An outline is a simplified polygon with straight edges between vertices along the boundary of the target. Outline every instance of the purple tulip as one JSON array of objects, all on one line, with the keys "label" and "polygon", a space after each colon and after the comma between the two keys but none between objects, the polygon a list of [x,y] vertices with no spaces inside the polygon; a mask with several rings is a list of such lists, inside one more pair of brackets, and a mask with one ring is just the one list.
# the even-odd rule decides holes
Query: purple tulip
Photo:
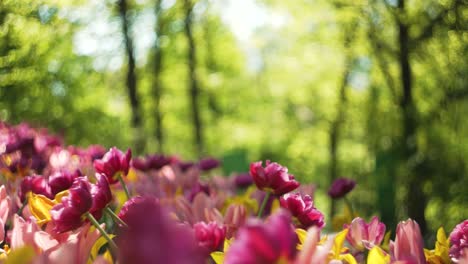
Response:
[{"label": "purple tulip", "polygon": [[121,151],[114,147],[106,153],[102,159],[96,160],[94,162],[94,167],[97,173],[103,174],[107,177],[110,184],[113,184],[119,181],[116,176],[117,173],[121,173],[125,176],[128,174],[130,162],[132,154],[129,148],[125,154]]},{"label": "purple tulip", "polygon": [[357,217],[352,221],[350,225],[345,225],[345,228],[350,228],[346,238],[349,243],[357,250],[362,251],[367,248],[369,250],[376,245],[380,245],[384,237],[386,228],[384,223],[379,221],[378,217],[373,217],[368,225],[362,218]]},{"label": "purple tulip", "polygon": [[112,200],[112,195],[108,181],[106,176],[101,174],[96,174],[96,179],[97,179],[96,183],[91,185],[91,189],[90,190],[93,202],[91,207],[90,212],[95,218],[99,220],[102,215],[102,211]]},{"label": "purple tulip", "polygon": [[296,253],[296,245],[298,240],[292,225],[290,216],[286,211],[281,211],[269,217],[265,223],[262,222],[258,219],[252,219],[238,231],[237,235],[225,256],[225,264],[235,264],[239,263],[248,264],[265,264],[282,262],[280,263],[292,263]]},{"label": "purple tulip", "polygon": [[53,230],[56,232],[61,233],[73,230],[79,227],[84,223],[84,219],[83,215],[91,209],[93,201],[90,189],[91,186],[86,177],[77,177],[74,181],[69,190],[69,195],[62,198],[61,203],[56,205],[50,210],[51,218],[55,225]]},{"label": "purple tulip", "polygon": [[291,191],[300,186],[299,182],[295,181],[294,176],[288,173],[288,169],[284,167],[277,163],[268,161],[266,163],[266,167],[264,168],[262,167],[262,163],[261,161],[255,162],[250,165],[250,173],[257,187],[261,190],[271,192],[276,195],[282,195]]},{"label": "purple tulip", "polygon": [[167,156],[163,155],[151,155],[146,157],[146,161],[147,169],[151,169],[158,170],[167,165],[171,164],[172,160],[172,157]]},{"label": "purple tulip", "polygon": [[53,196],[62,191],[66,190],[72,186],[74,179],[80,176],[83,176],[79,170],[77,170],[73,173],[68,172],[70,171],[64,171],[56,172],[49,176],[49,185]]},{"label": "purple tulip", "polygon": [[464,258],[468,258],[468,255],[465,254],[468,252],[468,220],[464,220],[463,222],[457,225],[451,233],[450,236],[450,241],[451,245],[450,252],[450,257],[455,260],[461,259],[462,257]]},{"label": "purple tulip", "polygon": [[221,164],[219,160],[212,158],[206,158],[199,161],[198,166],[201,171],[208,171],[216,168],[220,166],[220,164]]},{"label": "purple tulip", "polygon": [[355,188],[356,183],[354,180],[346,178],[337,178],[332,184],[328,192],[328,194],[331,198],[335,199],[343,197]]},{"label": "purple tulip", "polygon": [[51,192],[50,187],[46,180],[43,176],[39,175],[36,175],[32,176],[28,176],[23,179],[21,183],[19,195],[21,200],[24,201],[26,198],[27,193],[31,191],[35,194],[40,194],[45,196],[52,200],[54,197]]},{"label": "purple tulip", "polygon": [[324,216],[316,207],[315,209],[311,196],[307,195],[302,196],[301,194],[297,193],[293,194],[289,193],[281,197],[280,196],[280,201],[281,207],[288,209],[291,213],[294,218],[298,221],[299,227],[306,229],[312,226],[316,226],[322,229],[325,225]]},{"label": "purple tulip", "polygon": [[234,178],[234,182],[237,188],[244,188],[248,187],[254,183],[252,176],[248,173],[241,173],[243,174],[239,174]]}]

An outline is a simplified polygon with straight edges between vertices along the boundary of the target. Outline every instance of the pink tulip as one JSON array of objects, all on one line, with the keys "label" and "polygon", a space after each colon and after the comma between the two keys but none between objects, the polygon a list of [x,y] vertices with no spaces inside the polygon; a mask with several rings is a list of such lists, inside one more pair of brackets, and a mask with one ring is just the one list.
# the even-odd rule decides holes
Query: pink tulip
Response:
[{"label": "pink tulip", "polygon": [[417,264],[426,264],[425,256],[423,249],[423,241],[419,226],[414,220],[408,219],[407,221],[403,221],[398,224],[397,228],[395,241],[393,245],[392,256],[394,261],[406,261],[410,263]]},{"label": "pink tulip", "polygon": [[36,222],[35,218],[31,217],[30,219],[26,221],[21,217],[15,214],[13,218],[13,228],[11,234],[11,240],[10,247],[12,250],[21,248],[25,246],[31,246],[37,249],[34,239],[34,234],[40,230]]},{"label": "pink tulip", "polygon": [[12,204],[11,203],[11,199],[7,194],[6,189],[4,185],[3,184],[0,188],[0,242],[2,242],[5,235],[5,230],[4,226],[8,219]]},{"label": "pink tulip", "polygon": [[96,160],[94,162],[94,167],[97,173],[103,174],[107,177],[110,184],[114,184],[119,180],[115,177],[117,173],[122,173],[125,177],[128,173],[132,154],[129,148],[125,154],[117,148],[113,147],[104,155],[102,159]]},{"label": "pink tulip", "polygon": [[298,221],[301,228],[306,229],[312,226],[316,226],[320,228],[324,227],[325,223],[324,220],[324,216],[316,207],[315,209],[311,196],[307,195],[302,196],[301,194],[297,193],[293,194],[289,193],[280,197],[280,201],[281,207],[288,209],[291,213]]},{"label": "pink tulip", "polygon": [[319,246],[320,238],[320,228],[313,226],[308,230],[306,239],[303,245],[301,250],[298,255],[295,262],[297,264],[323,264],[327,263],[328,257],[333,245],[333,239],[329,239],[323,244]]},{"label": "pink tulip", "polygon": [[350,225],[345,225],[344,229],[345,228],[350,228],[346,238],[351,245],[356,249],[360,251],[364,250],[365,248],[370,249],[376,245],[379,245],[382,241],[384,237],[385,233],[385,224],[379,221],[378,217],[373,217],[368,225],[362,218],[357,217],[352,221]]},{"label": "pink tulip", "polygon": [[250,173],[257,187],[261,190],[271,192],[276,195],[282,195],[291,191],[299,187],[300,183],[295,180],[293,175],[288,174],[288,169],[284,167],[277,163],[268,161],[266,163],[266,167],[264,168],[261,161],[255,162],[250,165]]},{"label": "pink tulip", "polygon": [[226,234],[226,227],[215,222],[211,222],[207,223],[203,222],[198,222],[193,226],[196,240],[198,244],[202,249],[208,253],[218,250],[222,250],[223,245]]},{"label": "pink tulip", "polygon": [[451,245],[450,252],[450,257],[455,261],[463,257],[468,259],[468,256],[463,254],[466,254],[466,249],[468,249],[468,220],[465,220],[456,226],[450,235],[450,241]]},{"label": "pink tulip", "polygon": [[246,264],[252,264],[287,263],[292,263],[296,253],[297,236],[295,233],[291,223],[291,216],[285,211],[281,211],[269,217],[265,223],[262,222],[258,219],[253,219],[240,229],[226,254],[225,259],[225,264],[235,264],[239,263]]}]

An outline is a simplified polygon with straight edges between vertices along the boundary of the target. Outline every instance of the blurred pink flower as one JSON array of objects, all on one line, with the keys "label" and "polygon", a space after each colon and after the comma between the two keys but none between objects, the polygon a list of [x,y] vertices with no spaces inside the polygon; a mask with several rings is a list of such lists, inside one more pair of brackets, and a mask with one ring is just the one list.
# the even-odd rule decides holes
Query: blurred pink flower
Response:
[{"label": "blurred pink flower", "polygon": [[34,241],[34,236],[36,232],[40,231],[40,229],[36,222],[35,218],[31,217],[29,220],[25,220],[21,217],[14,213],[13,220],[13,228],[11,233],[10,244],[10,248],[13,250],[21,248],[25,246],[31,246],[37,249],[37,247]]},{"label": "blurred pink flower", "polygon": [[4,185],[3,184],[0,188],[0,243],[2,242],[5,236],[5,224],[7,223],[8,217],[9,216],[12,204],[11,199],[8,195],[6,191],[6,189]]},{"label": "blurred pink flower", "polygon": [[450,257],[455,261],[463,257],[468,258],[467,254],[466,249],[468,249],[468,220],[464,220],[464,221],[457,225],[453,230],[450,235],[450,241],[451,245],[450,252]]},{"label": "blurred pink flower", "polygon": [[275,162],[266,161],[266,166],[264,169],[262,166],[262,161],[258,161],[260,162],[255,162],[250,165],[250,173],[257,187],[261,190],[271,192],[276,195],[282,195],[291,191],[292,191],[301,185],[295,180],[293,175],[288,174],[288,169]]},{"label": "blurred pink flower", "polygon": [[172,220],[168,214],[154,197],[145,197],[137,196],[127,201],[123,206],[119,216],[129,227],[121,227],[117,242],[119,249],[118,263],[176,263],[181,264],[188,263],[203,263],[203,257],[198,247],[192,230],[188,226],[179,224]]},{"label": "blurred pink flower", "polygon": [[346,237],[347,241],[356,249],[360,251],[364,250],[365,248],[370,249],[376,245],[380,245],[384,237],[386,228],[384,223],[379,221],[378,217],[374,216],[368,225],[363,219],[358,217],[353,220],[350,225],[346,224],[343,228],[349,228],[349,231]]},{"label": "blurred pink flower", "polygon": [[296,253],[296,246],[298,239],[292,226],[290,214],[285,211],[280,211],[269,217],[265,223],[262,222],[258,219],[253,219],[240,229],[225,256],[225,264],[232,264],[239,263],[246,264],[256,264],[285,263],[292,263]]},{"label": "blurred pink flower", "polygon": [[312,199],[309,195],[302,195],[298,193],[289,193],[280,197],[280,201],[281,207],[288,209],[291,213],[293,217],[298,220],[299,227],[306,229],[312,226],[316,226],[320,228],[325,227],[324,216],[316,207],[315,209]]},{"label": "blurred pink flower", "polygon": [[247,211],[244,205],[240,204],[230,204],[226,211],[224,218],[224,222],[226,227],[227,227],[227,231],[226,236],[228,239],[234,236],[238,229],[244,225],[246,221],[248,216]]},{"label": "blurred pink flower", "polygon": [[347,178],[337,178],[332,184],[328,191],[328,194],[330,197],[335,199],[343,197],[355,188],[356,183],[354,180]]},{"label": "blurred pink flower", "polygon": [[122,173],[125,177],[128,173],[131,159],[132,156],[131,151],[129,148],[125,154],[121,151],[115,147],[113,147],[104,155],[102,159],[96,160],[94,162],[94,167],[97,173],[103,174],[107,177],[110,184],[114,184],[119,180],[115,177],[117,173]]},{"label": "blurred pink flower", "polygon": [[329,239],[323,244],[319,244],[320,240],[320,228],[314,226],[310,228],[309,227],[305,241],[302,246],[302,250],[299,252],[295,262],[297,264],[324,264],[328,263],[328,257],[333,245],[333,239]]},{"label": "blurred pink flower", "polygon": [[426,264],[425,255],[424,256],[423,246],[424,246],[422,237],[419,226],[414,220],[408,219],[407,221],[403,221],[398,224],[396,232],[396,236],[395,241],[393,244],[393,248],[391,248],[392,261],[406,261],[413,264]]},{"label": "blurred pink flower", "polygon": [[63,263],[65,259],[67,263],[76,264],[83,264],[87,263],[92,247],[100,236],[98,229],[91,229],[89,223],[88,223],[71,233],[61,236],[54,236],[44,231],[39,231],[34,234],[34,241],[36,245],[42,253],[42,256],[46,263],[51,264],[58,264]]}]

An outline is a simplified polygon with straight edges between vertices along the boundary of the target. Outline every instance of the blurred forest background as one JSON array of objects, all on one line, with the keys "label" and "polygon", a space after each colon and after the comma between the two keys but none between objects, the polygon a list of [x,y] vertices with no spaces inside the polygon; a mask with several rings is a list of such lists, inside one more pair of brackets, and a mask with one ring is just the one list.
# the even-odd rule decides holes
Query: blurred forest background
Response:
[{"label": "blurred forest background", "polygon": [[450,228],[468,216],[468,121],[468,2],[464,0],[297,0],[291,1],[259,0],[0,0],[0,120],[15,124],[24,121],[64,136],[66,143],[84,146],[98,143],[106,146],[131,147],[136,154],[153,153],[177,154],[186,159],[195,159],[208,155],[222,158],[224,173],[248,170],[249,161],[270,159],[286,166],[300,181],[317,183],[316,206],[329,214],[339,212],[341,204],[329,203],[325,193],[333,179],[343,176],[355,179],[359,184],[351,197],[361,215],[378,214],[389,226],[395,226],[396,220],[411,217],[418,221],[423,231],[433,231],[442,224]]}]

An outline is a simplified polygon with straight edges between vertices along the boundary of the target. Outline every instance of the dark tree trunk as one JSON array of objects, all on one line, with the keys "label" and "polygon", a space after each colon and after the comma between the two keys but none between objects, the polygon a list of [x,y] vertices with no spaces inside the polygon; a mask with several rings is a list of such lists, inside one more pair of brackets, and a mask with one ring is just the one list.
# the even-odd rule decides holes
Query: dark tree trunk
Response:
[{"label": "dark tree trunk", "polygon": [[135,69],[135,62],[133,40],[129,31],[129,27],[130,23],[127,14],[128,8],[126,0],[119,0],[118,5],[119,9],[119,13],[122,21],[122,28],[124,39],[125,45],[128,64],[127,73],[127,77],[126,81],[128,93],[130,101],[131,111],[131,124],[134,129],[134,146],[135,152],[140,153],[143,151],[144,146],[141,128],[142,119],[140,113],[140,109],[138,96],[137,91],[137,81]]},{"label": "dark tree trunk", "polygon": [[152,91],[154,102],[155,134],[158,146],[158,152],[163,153],[164,147],[164,140],[162,120],[163,119],[161,107],[160,103],[163,89],[160,76],[161,75],[162,67],[163,53],[161,48],[161,44],[160,40],[163,33],[164,22],[162,16],[162,11],[161,4],[162,0],[157,0],[155,7],[156,22],[155,29],[156,36],[157,36],[154,49],[154,64],[153,87]]},{"label": "dark tree trunk", "polygon": [[[337,113],[335,119],[331,122],[329,144],[330,142],[330,158],[329,169],[330,185],[339,175],[339,167],[338,150],[339,142],[341,131],[342,124],[345,118],[345,114],[347,98],[346,88],[347,88],[349,81],[349,77],[352,65],[352,55],[350,49],[351,43],[354,37],[354,31],[345,29],[344,38],[344,48],[345,52],[344,67],[344,71],[342,76],[342,80],[339,89],[339,96],[337,104]],[[336,212],[336,201],[332,198],[330,209],[330,216],[333,217]]]},{"label": "dark tree trunk", "polygon": [[[375,155],[375,183],[377,190],[377,207],[379,210],[381,221],[385,223],[390,232],[396,225],[396,208],[395,197],[397,184],[395,180],[397,175],[397,167],[399,160],[394,158],[399,156],[398,147],[392,145],[389,149],[380,149],[377,139],[372,139],[371,148]],[[396,91],[396,86],[393,77],[388,69],[388,64],[383,53],[383,45],[377,36],[377,31],[371,18],[369,19],[370,30],[368,36],[373,49],[373,53],[375,57],[381,72],[394,100],[398,102],[399,98]],[[374,113],[375,109],[369,109],[370,125],[370,134],[374,136],[374,131],[379,131],[379,128],[372,122],[375,118]],[[379,96],[375,87],[373,85],[370,95],[370,100],[374,107]],[[376,137],[379,138],[379,132]]]},{"label": "dark tree trunk", "polygon": [[189,90],[192,114],[193,125],[194,129],[195,139],[196,152],[198,156],[202,156],[203,150],[202,121],[200,115],[200,110],[199,101],[200,91],[196,74],[196,50],[195,43],[193,35],[193,4],[191,0],[184,0],[185,18],[185,32],[188,42],[188,50],[187,57],[189,69]]},{"label": "dark tree trunk", "polygon": [[408,193],[407,196],[408,216],[417,221],[423,234],[427,232],[427,225],[425,215],[426,197],[422,189],[423,177],[419,172],[422,165],[415,164],[412,161],[418,152],[417,145],[417,114],[413,98],[412,83],[412,73],[409,55],[410,39],[408,33],[409,27],[406,21],[402,20],[405,14],[405,0],[400,0],[398,4],[399,16],[397,20],[399,36],[398,38],[399,46],[399,61],[401,82],[403,91],[400,106],[402,113],[403,131],[401,140],[402,148],[402,158],[404,163],[406,163],[406,184]]}]

